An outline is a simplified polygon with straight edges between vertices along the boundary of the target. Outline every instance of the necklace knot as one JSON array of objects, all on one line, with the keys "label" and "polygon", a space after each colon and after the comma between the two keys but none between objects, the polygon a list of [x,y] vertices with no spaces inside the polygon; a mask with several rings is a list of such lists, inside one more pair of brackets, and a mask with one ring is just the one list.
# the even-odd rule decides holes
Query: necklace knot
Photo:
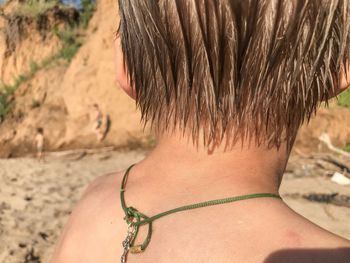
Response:
[{"label": "necklace knot", "polygon": [[128,224],[133,224],[133,220],[136,219],[137,219],[138,222],[143,216],[143,214],[138,211],[138,210],[133,207],[127,207],[126,210],[126,216],[124,218]]}]

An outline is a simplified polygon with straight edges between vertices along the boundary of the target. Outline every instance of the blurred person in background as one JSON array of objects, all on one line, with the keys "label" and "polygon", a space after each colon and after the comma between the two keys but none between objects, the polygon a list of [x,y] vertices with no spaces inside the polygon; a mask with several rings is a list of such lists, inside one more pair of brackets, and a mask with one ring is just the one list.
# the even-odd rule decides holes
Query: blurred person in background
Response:
[{"label": "blurred person in background", "polygon": [[42,127],[38,127],[36,130],[36,134],[34,138],[34,144],[36,148],[36,155],[38,160],[41,161],[44,159],[43,153],[44,149],[45,138],[44,137],[44,130]]},{"label": "blurred person in background", "polygon": [[94,103],[91,107],[92,128],[92,129],[95,134],[98,141],[99,142],[101,142],[102,141],[104,136],[103,125],[103,115],[98,104]]}]

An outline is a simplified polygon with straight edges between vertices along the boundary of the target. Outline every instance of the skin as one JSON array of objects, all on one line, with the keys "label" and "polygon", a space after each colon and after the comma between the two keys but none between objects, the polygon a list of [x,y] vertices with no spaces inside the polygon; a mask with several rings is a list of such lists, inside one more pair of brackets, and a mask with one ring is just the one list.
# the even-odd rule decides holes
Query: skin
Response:
[{"label": "skin", "polygon": [[[102,128],[103,124],[103,119],[101,111],[98,105],[94,105],[92,106],[92,110],[93,126],[93,131],[96,135],[98,141],[100,142],[102,141],[104,136]],[[101,121],[101,124],[99,124],[99,121]]]},{"label": "skin", "polygon": [[43,158],[43,153],[44,139],[44,135],[41,133],[37,133],[34,139],[34,143],[36,148],[37,148],[37,156],[38,160],[42,160]]},{"label": "skin", "polygon": [[[281,200],[269,198],[260,198],[222,205],[208,207],[166,216],[154,222],[152,239],[146,251],[140,254],[129,254],[128,262],[245,262],[250,263],[263,262],[267,263],[280,262],[330,262],[350,262],[350,242],[317,226],[293,211]],[[215,199],[260,192],[278,193],[280,182],[290,154],[283,145],[279,150],[238,143],[230,149],[226,149],[220,144],[210,151],[200,144],[196,147],[178,132],[159,135],[157,147],[142,161],[131,170],[126,188],[125,196],[127,204],[150,216],[180,206]],[[123,220],[124,214],[120,205],[119,190],[124,171],[115,174],[107,175],[96,179],[88,188],[74,210],[57,246],[51,263],[100,262],[119,262],[123,251],[121,244],[126,235],[126,225]],[[126,71],[123,66],[122,54],[117,40],[116,56],[119,85],[133,98],[135,92],[128,84]],[[137,244],[145,239],[147,227],[141,227]],[[350,85],[350,79],[343,76],[340,90]]]}]

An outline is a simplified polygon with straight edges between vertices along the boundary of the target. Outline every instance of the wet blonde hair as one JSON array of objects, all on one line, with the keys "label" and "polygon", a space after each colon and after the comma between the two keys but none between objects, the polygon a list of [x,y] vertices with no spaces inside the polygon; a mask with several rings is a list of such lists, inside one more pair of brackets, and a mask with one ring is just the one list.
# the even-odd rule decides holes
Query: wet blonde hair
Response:
[{"label": "wet blonde hair", "polygon": [[305,120],[309,120],[321,101],[327,101],[335,92],[335,87],[339,86],[339,72],[349,57],[350,1],[342,0],[239,0],[119,0],[120,24],[119,31],[123,53],[130,83],[136,90],[136,101],[142,113],[142,120],[161,132],[170,131],[177,128],[190,133],[195,141],[203,132],[205,145],[209,145],[224,138],[229,138],[233,141],[238,138],[253,138],[258,143],[266,143],[271,146],[278,146],[285,141],[292,144],[298,129]]}]

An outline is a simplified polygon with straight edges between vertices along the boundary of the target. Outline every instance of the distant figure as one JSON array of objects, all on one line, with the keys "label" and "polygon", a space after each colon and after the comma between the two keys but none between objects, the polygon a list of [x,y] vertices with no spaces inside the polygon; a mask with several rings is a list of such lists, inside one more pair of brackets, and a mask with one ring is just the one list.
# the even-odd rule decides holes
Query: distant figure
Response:
[{"label": "distant figure", "polygon": [[44,129],[40,127],[36,129],[36,135],[34,141],[35,146],[36,148],[37,154],[36,154],[39,161],[42,160],[43,160],[44,141]]},{"label": "distant figure", "polygon": [[103,139],[105,135],[105,130],[103,127],[103,115],[98,105],[99,104],[93,104],[92,107],[92,114],[91,112],[92,120],[92,125],[93,131],[96,135],[98,141],[101,142]]}]

